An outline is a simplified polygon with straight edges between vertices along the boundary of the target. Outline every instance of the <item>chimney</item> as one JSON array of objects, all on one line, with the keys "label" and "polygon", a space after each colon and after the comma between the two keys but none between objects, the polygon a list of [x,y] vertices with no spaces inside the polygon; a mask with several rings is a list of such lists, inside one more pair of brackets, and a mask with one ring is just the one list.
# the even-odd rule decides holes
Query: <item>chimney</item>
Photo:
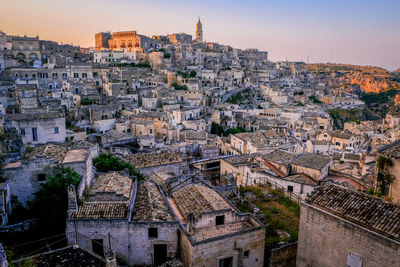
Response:
[{"label": "chimney", "polygon": [[115,250],[112,250],[112,251],[106,254],[106,267],[117,267],[118,265],[117,266],[116,254]]},{"label": "chimney", "polygon": [[190,235],[192,235],[194,230],[194,214],[192,213],[190,213],[188,217],[187,229],[187,233]]},{"label": "chimney", "polygon": [[70,214],[78,211],[78,208],[76,196],[76,191],[75,186],[71,185],[69,185],[68,190],[68,216],[72,215]]}]

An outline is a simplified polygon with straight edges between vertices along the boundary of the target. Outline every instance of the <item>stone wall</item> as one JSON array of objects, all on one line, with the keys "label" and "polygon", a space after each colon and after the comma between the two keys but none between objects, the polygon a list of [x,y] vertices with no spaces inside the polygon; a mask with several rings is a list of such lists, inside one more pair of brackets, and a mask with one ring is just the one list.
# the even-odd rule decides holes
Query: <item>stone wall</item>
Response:
[{"label": "stone wall", "polygon": [[53,167],[59,166],[56,163],[46,158],[36,158],[23,163],[19,167],[13,168],[4,168],[4,175],[8,178],[10,185],[10,189],[13,197],[16,197],[18,201],[22,203],[22,205],[26,206],[28,201],[33,200],[35,191],[39,190],[41,184],[46,182],[44,181],[38,181],[38,174],[46,174],[46,179],[55,174],[57,169]]},{"label": "stone wall", "polygon": [[363,266],[375,266],[379,267],[390,266],[397,266],[400,261],[400,243],[368,230],[345,220],[322,211],[304,203],[301,207],[297,257],[297,266],[316,266],[321,267],[342,266],[346,266],[348,253],[350,252],[360,256],[363,260]]},{"label": "stone wall", "polygon": [[181,174],[181,170],[185,169],[183,168],[185,164],[183,163],[176,163],[174,164],[169,164],[161,165],[145,168],[138,168],[137,170],[145,175],[150,175],[154,172],[160,172],[167,173],[172,172],[177,175],[179,175]]},{"label": "stone wall", "polygon": [[[233,267],[246,266],[253,266],[251,267],[263,266],[264,252],[265,229],[258,230],[240,234],[225,238],[194,245],[192,249],[192,265],[188,265],[184,262],[186,266],[218,266],[219,260],[226,258],[233,257]],[[244,258],[244,252],[249,250],[249,256]]]},{"label": "stone wall", "polygon": [[289,244],[284,246],[280,248],[272,249],[271,251],[271,255],[268,264],[269,267],[295,267],[296,265],[297,241],[296,243]]},{"label": "stone wall", "polygon": [[[66,139],[66,126],[64,116],[59,118],[38,120],[24,121],[25,120],[17,121],[13,121],[11,124],[18,129],[25,129],[25,135],[22,136],[23,144],[44,144],[50,142],[60,143],[64,143]],[[33,138],[32,128],[37,128],[37,141],[34,141]],[[57,134],[55,130],[56,126],[59,129]]]},{"label": "stone wall", "polygon": [[[118,256],[126,263],[130,266],[137,264],[152,264],[154,260],[154,244],[167,244],[167,256],[172,258],[177,256],[179,251],[178,233],[179,223],[169,222],[165,223],[129,222],[125,219],[120,220],[106,219],[86,219],[76,220],[76,228],[74,219],[68,219],[66,231],[70,246],[75,243],[75,236],[78,236],[78,243],[82,249],[93,251],[91,239],[102,239],[105,253],[109,247],[108,234],[110,232],[110,238],[111,248],[116,251]],[[158,238],[148,238],[148,228],[153,227],[158,228]],[[75,234],[75,228],[78,235]]]},{"label": "stone wall", "polygon": [[[131,253],[130,258],[130,265],[139,264],[148,264],[154,262],[154,244],[167,244],[167,257],[176,257],[179,251],[178,242],[178,236],[177,232],[179,228],[179,223],[139,223],[129,222],[129,244]],[[153,227],[158,229],[158,238],[148,238],[148,228]]]}]

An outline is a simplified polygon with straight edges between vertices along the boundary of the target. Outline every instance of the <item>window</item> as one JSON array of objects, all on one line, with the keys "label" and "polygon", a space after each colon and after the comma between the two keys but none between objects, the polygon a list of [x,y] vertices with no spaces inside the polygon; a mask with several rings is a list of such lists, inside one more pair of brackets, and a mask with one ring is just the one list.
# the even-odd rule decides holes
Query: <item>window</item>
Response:
[{"label": "window", "polygon": [[151,135],[153,131],[151,130],[153,129],[150,129],[150,133]]},{"label": "window", "polygon": [[248,258],[249,256],[249,252],[251,251],[247,250],[245,252],[244,250],[243,258]]},{"label": "window", "polygon": [[362,267],[363,265],[363,258],[351,252],[348,252],[347,261],[346,267]]},{"label": "window", "polygon": [[82,78],[87,78],[87,73],[82,73]]},{"label": "window", "polygon": [[289,192],[293,192],[293,186],[287,186],[287,191]]},{"label": "window", "polygon": [[335,144],[336,146],[340,146],[342,144],[340,142],[336,142]]},{"label": "window", "polygon": [[33,141],[37,141],[38,139],[37,128],[32,128],[32,135]]},{"label": "window", "polygon": [[23,128],[20,129],[20,134],[23,136],[25,136],[25,129]]},{"label": "window", "polygon": [[48,73],[43,73],[43,78],[47,78],[46,79],[48,78]]},{"label": "window", "polygon": [[57,127],[54,128],[54,133],[57,134],[59,133],[59,128]]},{"label": "window", "polygon": [[57,79],[58,75],[58,73],[52,73],[52,77],[53,79]]},{"label": "window", "polygon": [[38,174],[37,178],[38,176],[38,180],[39,182],[47,180],[46,179],[46,174],[40,173],[42,174]]},{"label": "window", "polygon": [[103,120],[107,119],[107,115],[103,115],[101,116],[102,120]]},{"label": "window", "polygon": [[151,238],[158,238],[158,229],[156,228],[148,228],[148,237]]},{"label": "window", "polygon": [[79,78],[79,73],[75,73],[73,74],[74,78]]},{"label": "window", "polygon": [[62,73],[62,79],[67,79],[67,73]]},{"label": "window", "polygon": [[224,221],[225,217],[224,215],[219,215],[221,216],[216,216],[216,226],[220,225],[224,225]]}]

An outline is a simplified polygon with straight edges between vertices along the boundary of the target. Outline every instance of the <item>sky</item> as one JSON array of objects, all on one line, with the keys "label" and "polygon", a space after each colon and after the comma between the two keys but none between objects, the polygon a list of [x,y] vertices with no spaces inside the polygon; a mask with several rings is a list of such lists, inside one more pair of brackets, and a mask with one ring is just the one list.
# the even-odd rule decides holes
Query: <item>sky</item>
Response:
[{"label": "sky", "polygon": [[392,70],[400,68],[400,0],[225,0],[170,0],[166,1],[155,0],[0,0],[0,30],[11,35],[23,35],[34,36],[38,35],[42,39],[75,44],[84,47],[94,46],[94,36],[96,32],[133,30],[148,36],[182,32],[194,35],[196,23],[200,15],[206,41],[230,45],[236,48],[255,48],[268,51],[270,60],[274,61],[283,60],[302,61],[311,63],[320,62],[344,63],[377,66]]}]

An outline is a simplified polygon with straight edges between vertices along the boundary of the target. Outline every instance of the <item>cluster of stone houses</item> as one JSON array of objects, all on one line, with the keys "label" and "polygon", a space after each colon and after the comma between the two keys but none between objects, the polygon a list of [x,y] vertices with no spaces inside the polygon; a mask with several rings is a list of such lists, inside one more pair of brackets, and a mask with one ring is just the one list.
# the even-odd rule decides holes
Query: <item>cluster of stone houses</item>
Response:
[{"label": "cluster of stone houses", "polygon": [[[349,109],[364,105],[356,94],[336,88],[328,76],[315,77],[302,62],[270,62],[266,51],[236,49],[230,46],[203,41],[202,23],[198,21],[195,39],[184,33],[148,37],[133,31],[95,34],[96,49],[87,49],[41,40],[37,37],[10,36],[0,31],[0,149],[4,159],[0,184],[0,231],[5,231],[14,207],[19,204],[26,207],[43,184],[62,167],[68,167],[79,174],[82,179],[77,187],[70,186],[66,236],[70,247],[53,253],[57,255],[80,255],[93,264],[116,266],[117,262],[124,265],[161,265],[172,258],[180,260],[184,266],[265,266],[271,263],[265,250],[266,227],[258,215],[240,212],[231,199],[240,197],[239,188],[253,186],[273,186],[301,205],[297,257],[291,264],[302,266],[395,266],[399,259],[400,184],[399,161],[400,116],[390,113],[381,121],[345,122],[342,128],[335,125],[327,110],[335,108]],[[93,166],[93,160],[102,153],[111,154],[134,167],[143,177],[130,176],[125,171],[101,173]],[[43,262],[53,257],[49,253],[36,258]],[[391,164],[381,167],[382,157]],[[381,180],[383,170],[388,180]],[[377,196],[369,195],[362,191],[374,192]],[[79,206],[77,197],[85,200]]]}]

